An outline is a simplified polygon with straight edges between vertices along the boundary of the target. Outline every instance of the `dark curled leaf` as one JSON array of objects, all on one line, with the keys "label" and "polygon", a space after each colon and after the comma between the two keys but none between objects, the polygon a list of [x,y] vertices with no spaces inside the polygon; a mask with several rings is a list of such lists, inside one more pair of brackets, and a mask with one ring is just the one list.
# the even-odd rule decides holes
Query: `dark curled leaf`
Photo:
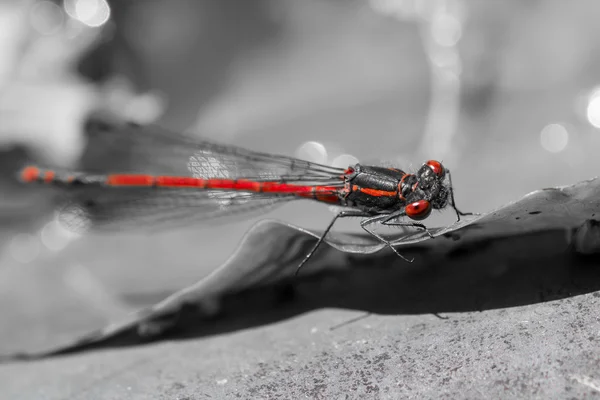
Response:
[{"label": "dark curled leaf", "polygon": [[[75,341],[72,345],[41,354],[21,355],[16,357],[28,358],[59,354],[97,347],[133,345],[163,337],[180,338],[204,336],[236,330],[284,319],[316,308],[335,307],[389,314],[408,314],[471,311],[523,305],[586,293],[600,289],[600,268],[595,268],[600,241],[598,217],[600,213],[600,180],[594,179],[570,186],[536,191],[515,202],[484,215],[464,220],[449,227],[432,229],[436,239],[430,240],[421,232],[400,235],[392,240],[407,256],[416,258],[413,264],[405,263],[367,235],[331,234],[325,239],[328,245],[319,250],[298,278],[294,278],[295,267],[313,245],[319,234],[276,221],[262,221],[254,226],[228,261],[203,280],[132,316],[128,320],[115,323]],[[581,253],[589,257],[576,257]]]}]

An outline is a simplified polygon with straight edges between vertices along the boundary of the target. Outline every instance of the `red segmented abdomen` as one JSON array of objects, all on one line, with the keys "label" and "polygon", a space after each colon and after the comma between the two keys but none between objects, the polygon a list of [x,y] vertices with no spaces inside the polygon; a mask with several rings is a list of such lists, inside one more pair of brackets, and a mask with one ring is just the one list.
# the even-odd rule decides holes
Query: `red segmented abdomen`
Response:
[{"label": "red segmented abdomen", "polygon": [[56,175],[55,171],[49,170],[41,170],[34,166],[28,166],[23,169],[21,173],[21,180],[26,183],[29,183],[39,181],[46,183],[51,183],[55,181]]},{"label": "red segmented abdomen", "polygon": [[241,179],[219,179],[213,178],[207,179],[187,177],[169,176],[133,175],[116,175],[108,175],[106,184],[110,186],[140,186],[157,187],[180,188],[189,188],[191,187],[214,190],[221,190],[244,191],[262,193],[285,194],[294,194],[300,197],[313,199],[325,202],[334,203],[339,203],[339,198],[337,195],[339,188],[331,186],[320,186],[298,185],[269,181],[256,181]]},{"label": "red segmented abdomen", "polygon": [[209,179],[178,176],[157,176],[142,174],[113,174],[105,176],[78,178],[73,175],[61,176],[50,170],[42,170],[33,166],[27,166],[21,173],[21,180],[26,183],[37,182],[69,185],[82,184],[98,184],[113,187],[152,187],[177,189],[194,188],[214,190],[224,190],[279,194],[288,194],[329,203],[340,204],[340,198],[338,194],[341,188],[330,186],[299,185],[270,181],[256,181],[241,179],[225,179],[207,178]]}]

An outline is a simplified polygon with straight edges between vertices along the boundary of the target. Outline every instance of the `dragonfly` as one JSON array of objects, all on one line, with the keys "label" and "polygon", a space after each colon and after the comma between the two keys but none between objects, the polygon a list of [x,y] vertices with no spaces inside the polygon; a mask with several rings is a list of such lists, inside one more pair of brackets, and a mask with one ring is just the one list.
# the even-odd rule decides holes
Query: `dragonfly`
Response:
[{"label": "dragonfly", "polygon": [[362,229],[407,262],[414,261],[403,256],[389,241],[374,230],[376,225],[410,227],[422,230],[432,238],[432,234],[422,222],[435,210],[453,207],[459,222],[461,217],[472,213],[461,212],[456,206],[450,171],[437,160],[427,160],[414,174],[395,168],[357,164],[341,168],[285,156],[249,150],[173,133],[154,125],[143,126],[132,123],[111,124],[102,122],[92,131],[106,152],[106,159],[121,160],[133,154],[138,164],[145,165],[143,174],[136,165],[107,173],[105,168],[89,168],[81,172],[64,171],[27,165],[18,174],[22,183],[50,185],[67,191],[67,202],[58,212],[59,221],[70,230],[77,231],[93,228],[104,229],[122,229],[132,225],[136,227],[155,227],[180,221],[189,223],[230,218],[254,212],[262,212],[277,205],[295,200],[308,200],[341,207],[296,269],[296,275],[313,256],[335,224],[340,218],[359,217]]}]

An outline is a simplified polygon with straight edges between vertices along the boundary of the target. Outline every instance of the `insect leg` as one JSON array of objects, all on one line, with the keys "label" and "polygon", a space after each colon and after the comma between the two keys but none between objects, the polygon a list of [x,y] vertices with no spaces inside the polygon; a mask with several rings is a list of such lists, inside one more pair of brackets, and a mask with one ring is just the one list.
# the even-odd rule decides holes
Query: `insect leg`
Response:
[{"label": "insect leg", "polygon": [[300,270],[305,263],[311,258],[322,243],[324,239],[329,232],[332,228],[338,218],[355,217],[366,217],[370,215],[360,211],[341,211],[333,218],[323,233],[320,237],[317,242],[306,256],[298,266],[296,270],[295,275],[297,276]]},{"label": "insect leg", "polygon": [[448,175],[449,183],[449,187],[451,199],[451,205],[455,211],[457,215],[457,222],[460,221],[460,216],[476,215],[480,215],[475,213],[469,212],[463,212],[458,209],[455,204],[454,194],[450,170],[446,169],[446,171]]},{"label": "insect leg", "polygon": [[390,226],[402,226],[413,227],[418,228],[423,230],[427,233],[429,237],[433,239],[435,237],[431,233],[426,226],[420,223],[412,222],[405,222],[393,221],[398,218],[406,215],[404,210],[399,210],[389,215],[384,219],[379,222],[383,225]]},{"label": "insect leg", "polygon": [[390,216],[386,214],[384,215],[380,215],[369,218],[362,220],[360,224],[362,229],[389,247],[397,255],[404,260],[411,263],[415,260],[413,259],[408,259],[402,255],[392,246],[390,242],[370,229],[368,229],[368,226],[386,219]]}]

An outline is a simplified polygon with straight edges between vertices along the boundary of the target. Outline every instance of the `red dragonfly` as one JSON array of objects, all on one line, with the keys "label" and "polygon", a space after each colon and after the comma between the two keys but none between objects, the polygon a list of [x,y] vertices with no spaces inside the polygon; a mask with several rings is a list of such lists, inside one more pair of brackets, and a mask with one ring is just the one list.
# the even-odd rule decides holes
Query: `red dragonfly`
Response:
[{"label": "red dragonfly", "polygon": [[389,247],[400,257],[409,262],[390,243],[371,228],[373,224],[416,227],[423,230],[433,237],[421,221],[427,218],[434,209],[443,209],[449,205],[454,209],[459,221],[461,215],[472,215],[458,210],[455,205],[450,172],[438,161],[428,160],[413,174],[394,168],[356,164],[345,169],[315,163],[290,157],[259,152],[173,134],[154,126],[141,126],[133,124],[114,126],[103,124],[101,139],[113,156],[128,155],[132,151],[148,163],[149,172],[142,174],[126,171],[107,174],[100,171],[64,172],[27,165],[20,173],[20,181],[30,184],[37,183],[60,187],[66,190],[69,203],[59,211],[59,220],[71,230],[93,227],[108,229],[132,224],[137,227],[158,225],[183,220],[187,223],[229,217],[264,209],[291,200],[304,199],[345,207],[330,222],[319,239],[297,268],[297,272],[311,258],[335,223],[339,218],[361,217],[360,226],[371,235]]}]

